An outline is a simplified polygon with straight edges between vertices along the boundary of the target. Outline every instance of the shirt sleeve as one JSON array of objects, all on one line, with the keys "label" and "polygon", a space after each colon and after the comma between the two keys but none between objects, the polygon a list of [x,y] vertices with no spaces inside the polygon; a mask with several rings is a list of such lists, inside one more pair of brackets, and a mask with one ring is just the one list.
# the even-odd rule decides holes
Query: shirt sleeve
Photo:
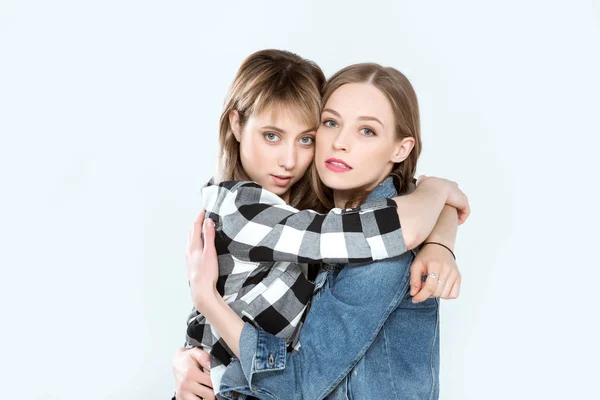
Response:
[{"label": "shirt sleeve", "polygon": [[282,261],[304,263],[351,263],[366,262],[390,258],[402,254],[407,250],[398,216],[396,203],[390,199],[380,199],[368,202],[359,207],[346,209],[335,208],[325,215],[311,210],[300,211],[288,205],[278,196],[253,182],[226,181],[218,185],[207,186],[202,191],[204,207],[207,211],[207,217],[215,221],[217,237],[216,244],[218,254],[230,253],[241,260],[257,262]]}]

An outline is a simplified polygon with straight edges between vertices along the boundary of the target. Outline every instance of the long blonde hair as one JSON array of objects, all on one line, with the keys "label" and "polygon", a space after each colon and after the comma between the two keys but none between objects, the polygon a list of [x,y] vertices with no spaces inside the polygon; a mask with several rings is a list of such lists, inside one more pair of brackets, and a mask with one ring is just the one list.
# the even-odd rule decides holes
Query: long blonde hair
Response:
[{"label": "long blonde hair", "polygon": [[[407,77],[394,68],[386,67],[373,63],[362,63],[349,66],[337,72],[325,84],[322,102],[324,106],[333,93],[341,86],[350,83],[368,83],[379,89],[386,97],[390,103],[394,114],[396,138],[400,140],[407,137],[412,137],[415,141],[414,147],[406,159],[399,163],[395,163],[390,174],[393,178],[399,194],[405,193],[409,188],[416,171],[417,161],[422,148],[418,102],[416,94]],[[311,168],[311,178],[314,189],[319,199],[328,209],[334,207],[332,190],[324,186],[317,174],[314,164]],[[354,206],[363,202],[369,193],[363,190],[356,190],[349,199],[345,207]]]},{"label": "long blonde hair", "polygon": [[[288,51],[268,49],[256,52],[246,58],[240,67],[228,91],[220,121],[219,135],[220,153],[216,180],[250,180],[242,165],[240,157],[240,146],[231,129],[229,115],[234,110],[238,112],[241,127],[245,124],[249,116],[258,114],[269,108],[278,109],[285,107],[297,115],[302,122],[316,129],[319,125],[320,117],[322,89],[326,79],[319,66],[313,62]],[[290,205],[299,208],[306,208],[312,201],[310,176],[307,172],[290,190]]]}]

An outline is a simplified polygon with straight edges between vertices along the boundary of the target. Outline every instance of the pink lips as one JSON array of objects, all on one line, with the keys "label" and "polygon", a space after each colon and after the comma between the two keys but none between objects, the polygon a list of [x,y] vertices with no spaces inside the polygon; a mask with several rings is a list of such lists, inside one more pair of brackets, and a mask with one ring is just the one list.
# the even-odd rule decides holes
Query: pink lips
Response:
[{"label": "pink lips", "polygon": [[275,175],[271,175],[272,178],[275,185],[284,187],[288,185],[292,178],[291,176],[285,176]]},{"label": "pink lips", "polygon": [[327,168],[335,172],[349,172],[347,171],[353,170],[352,169],[347,163],[342,160],[333,158],[329,158],[325,163]]}]

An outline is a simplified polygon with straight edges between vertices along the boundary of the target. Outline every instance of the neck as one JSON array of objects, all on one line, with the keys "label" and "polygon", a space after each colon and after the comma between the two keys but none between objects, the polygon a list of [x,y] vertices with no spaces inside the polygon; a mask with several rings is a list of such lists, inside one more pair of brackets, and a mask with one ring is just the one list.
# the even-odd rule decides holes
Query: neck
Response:
[{"label": "neck", "polygon": [[353,189],[349,190],[334,190],[333,192],[334,202],[334,206],[337,208],[345,208],[350,195],[353,190]]}]

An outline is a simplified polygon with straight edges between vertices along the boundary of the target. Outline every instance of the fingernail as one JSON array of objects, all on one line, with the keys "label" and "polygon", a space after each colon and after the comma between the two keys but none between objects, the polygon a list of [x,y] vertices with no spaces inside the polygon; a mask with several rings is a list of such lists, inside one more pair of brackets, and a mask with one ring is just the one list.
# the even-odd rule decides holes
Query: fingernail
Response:
[{"label": "fingernail", "polygon": [[212,218],[211,220],[210,218],[206,220],[206,223],[208,227],[213,227],[214,225],[214,221],[213,223]]}]

